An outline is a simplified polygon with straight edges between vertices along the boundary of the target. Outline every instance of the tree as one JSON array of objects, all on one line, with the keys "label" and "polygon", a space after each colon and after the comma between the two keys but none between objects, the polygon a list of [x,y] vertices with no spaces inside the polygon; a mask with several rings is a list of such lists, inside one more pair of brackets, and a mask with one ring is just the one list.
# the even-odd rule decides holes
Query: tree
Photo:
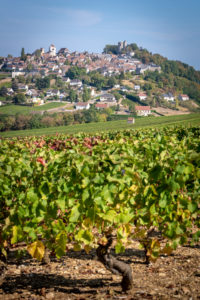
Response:
[{"label": "tree", "polygon": [[17,130],[21,130],[29,128],[29,121],[31,118],[31,116],[29,115],[25,115],[17,114],[16,117],[14,128]]},{"label": "tree", "polygon": [[24,47],[23,49],[22,47],[21,54],[21,58],[20,56],[21,60],[25,61],[27,57],[25,53]]},{"label": "tree", "polygon": [[177,98],[176,100],[176,103],[175,106],[177,110],[179,106],[179,102]]},{"label": "tree", "polygon": [[116,83],[116,81],[115,77],[111,77],[109,78],[107,83],[110,88],[113,88]]},{"label": "tree", "polygon": [[68,59],[66,59],[64,65],[70,65],[70,63]]},{"label": "tree", "polygon": [[83,117],[82,113],[78,111],[79,112],[74,113],[74,119],[75,123],[82,123],[83,121]]},{"label": "tree", "polygon": [[50,86],[50,81],[49,77],[46,77],[42,78],[37,78],[36,81],[36,87],[40,90],[45,88],[49,88]]},{"label": "tree", "polygon": [[10,130],[14,128],[15,122],[15,117],[13,116],[9,116],[5,119],[4,124],[4,130]]},{"label": "tree", "polygon": [[15,104],[19,104],[24,103],[26,102],[26,98],[24,94],[23,93],[19,93],[14,96],[14,100]]},{"label": "tree", "polygon": [[19,76],[18,77],[18,82],[21,83],[25,83],[26,81],[25,77],[21,75]]},{"label": "tree", "polygon": [[113,54],[117,55],[118,53],[118,46],[116,45],[106,45],[103,50],[103,53],[109,54]]},{"label": "tree", "polygon": [[77,66],[72,66],[66,73],[65,75],[71,79],[81,79],[82,76],[86,75],[86,70],[85,68],[81,68]]},{"label": "tree", "polygon": [[5,97],[7,94],[7,88],[4,86],[0,88],[0,96]]},{"label": "tree", "polygon": [[77,94],[76,93],[72,88],[69,92],[69,96],[68,97],[71,103],[72,102],[76,102],[78,98]]},{"label": "tree", "polygon": [[102,87],[106,86],[106,81],[105,77],[98,72],[93,72],[90,74],[91,80],[91,85],[95,87],[99,90],[101,90]]},{"label": "tree", "polygon": [[64,123],[64,125],[69,125],[73,124],[74,120],[74,115],[71,113],[64,113],[63,117]]},{"label": "tree", "polygon": [[135,106],[134,102],[130,103],[129,104],[129,111],[133,113],[135,113]]},{"label": "tree", "polygon": [[33,70],[34,68],[32,64],[30,63],[28,63],[27,67],[27,71],[29,71],[29,72]]},{"label": "tree", "polygon": [[83,102],[87,102],[90,98],[90,93],[91,95],[90,90],[89,88],[88,90],[88,88],[84,87],[82,97]]},{"label": "tree", "polygon": [[41,57],[41,51],[42,50],[38,49],[34,52],[34,54],[37,60],[38,59]]},{"label": "tree", "polygon": [[12,88],[15,93],[18,89],[18,85],[16,81],[14,80],[12,83]]},{"label": "tree", "polygon": [[133,51],[138,50],[138,47],[136,43],[132,43],[128,45],[128,48],[131,48],[129,49]]}]

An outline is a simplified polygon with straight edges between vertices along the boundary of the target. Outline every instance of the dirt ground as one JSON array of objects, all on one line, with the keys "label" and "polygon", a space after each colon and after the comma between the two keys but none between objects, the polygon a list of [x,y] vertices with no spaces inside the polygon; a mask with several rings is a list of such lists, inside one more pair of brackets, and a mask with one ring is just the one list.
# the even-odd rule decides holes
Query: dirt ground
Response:
[{"label": "dirt ground", "polygon": [[154,110],[160,114],[161,114],[165,116],[180,115],[186,114],[190,114],[191,112],[186,108],[181,107],[181,109],[179,110],[174,110],[167,108],[160,107],[156,107],[154,108],[153,106],[152,110]]},{"label": "dirt ground", "polygon": [[191,300],[200,299],[200,246],[191,247],[187,246],[178,248],[171,256],[161,257],[153,264],[147,267],[144,263],[144,254],[143,250],[139,250],[138,245],[134,242],[123,254],[119,255],[119,259],[125,261],[131,265],[133,274],[133,287],[131,291],[126,294],[122,292],[120,282],[122,277],[111,274],[101,263],[96,260],[95,251],[93,251],[88,255],[84,252],[79,252],[69,251],[62,259],[58,260],[52,256],[50,265],[45,265],[32,259],[27,255],[20,259],[16,260],[12,252],[8,260],[8,269],[3,283],[0,287],[0,300],[14,299],[29,299],[33,300],[46,299],[67,299],[72,300],[97,299],[101,300],[108,299],[171,299],[189,299]]}]

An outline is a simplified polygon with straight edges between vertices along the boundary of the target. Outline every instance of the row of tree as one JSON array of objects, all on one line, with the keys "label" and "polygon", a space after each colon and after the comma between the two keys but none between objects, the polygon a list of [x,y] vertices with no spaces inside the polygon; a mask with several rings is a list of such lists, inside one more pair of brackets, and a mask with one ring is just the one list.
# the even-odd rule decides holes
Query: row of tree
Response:
[{"label": "row of tree", "polygon": [[46,113],[46,112],[42,115],[38,113],[34,113],[27,115],[18,114],[14,116],[0,116],[0,131],[15,130],[34,129],[38,128],[42,128],[56,126],[62,126],[76,124],[95,122],[103,121],[107,121],[113,110],[108,109],[103,111],[98,111],[93,107],[88,110],[79,111],[72,113],[62,113],[50,114]]}]

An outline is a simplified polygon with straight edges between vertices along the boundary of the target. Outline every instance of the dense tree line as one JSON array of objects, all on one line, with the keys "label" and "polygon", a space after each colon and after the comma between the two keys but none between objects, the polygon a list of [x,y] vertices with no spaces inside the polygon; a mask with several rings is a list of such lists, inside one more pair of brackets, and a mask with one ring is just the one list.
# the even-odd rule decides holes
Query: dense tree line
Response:
[{"label": "dense tree line", "polygon": [[38,128],[42,128],[56,126],[63,126],[68,125],[85,123],[103,121],[107,121],[109,116],[112,111],[109,109],[103,111],[99,111],[92,107],[88,110],[84,110],[71,113],[59,113],[51,114],[45,113],[42,115],[38,113],[35,113],[27,115],[18,114],[11,116],[0,116],[0,131],[15,130],[34,129]]}]

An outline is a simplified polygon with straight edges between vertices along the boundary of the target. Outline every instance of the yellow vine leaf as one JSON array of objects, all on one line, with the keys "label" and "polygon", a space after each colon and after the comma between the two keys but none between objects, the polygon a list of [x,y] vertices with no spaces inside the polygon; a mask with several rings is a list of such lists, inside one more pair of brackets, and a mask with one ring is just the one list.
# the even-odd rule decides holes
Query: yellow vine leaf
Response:
[{"label": "yellow vine leaf", "polygon": [[32,257],[37,259],[38,260],[42,260],[43,257],[45,252],[45,248],[44,244],[40,241],[36,241],[34,242],[28,246],[27,245],[27,249],[29,253]]}]

